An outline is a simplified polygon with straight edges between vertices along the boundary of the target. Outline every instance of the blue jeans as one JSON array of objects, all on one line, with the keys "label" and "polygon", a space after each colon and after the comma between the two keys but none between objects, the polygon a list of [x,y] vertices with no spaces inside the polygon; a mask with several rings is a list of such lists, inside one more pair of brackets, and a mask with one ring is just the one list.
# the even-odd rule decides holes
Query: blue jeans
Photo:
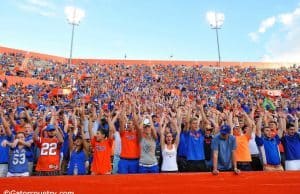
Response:
[{"label": "blue jeans", "polygon": [[120,160],[120,156],[118,155],[114,155],[113,162],[113,167],[112,174],[117,174],[118,172],[118,164]]}]

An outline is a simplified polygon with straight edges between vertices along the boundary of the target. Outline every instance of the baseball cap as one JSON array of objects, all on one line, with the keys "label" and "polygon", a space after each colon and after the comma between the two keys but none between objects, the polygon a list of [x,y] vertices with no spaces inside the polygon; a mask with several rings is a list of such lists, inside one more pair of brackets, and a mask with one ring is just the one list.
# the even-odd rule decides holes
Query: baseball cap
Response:
[{"label": "baseball cap", "polygon": [[225,135],[226,134],[230,134],[231,130],[230,126],[228,125],[222,125],[220,131],[220,133]]},{"label": "baseball cap", "polygon": [[48,124],[45,130],[48,131],[52,131],[56,129],[54,125],[53,124],[49,124],[49,126]]},{"label": "baseball cap", "polygon": [[151,124],[150,125],[150,120],[149,119],[145,119],[143,122],[143,125],[146,126],[150,126]]}]

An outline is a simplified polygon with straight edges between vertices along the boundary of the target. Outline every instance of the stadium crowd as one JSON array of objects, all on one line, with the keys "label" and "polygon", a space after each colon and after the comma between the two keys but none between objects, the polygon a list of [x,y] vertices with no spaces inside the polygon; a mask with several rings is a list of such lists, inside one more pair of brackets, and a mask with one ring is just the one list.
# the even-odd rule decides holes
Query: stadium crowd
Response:
[{"label": "stadium crowd", "polygon": [[146,64],[126,65],[121,63],[113,65],[93,64],[68,65],[53,61],[42,61],[36,57],[28,59],[20,53],[8,53],[0,55],[1,73],[8,76],[34,77],[41,80],[51,80],[52,84],[38,84],[10,83],[5,79],[0,80],[0,177],[23,176],[85,175],[174,172],[211,172],[216,175],[222,171],[232,171],[237,174],[241,171],[269,171],[300,170],[300,139],[299,126],[300,110],[299,69],[295,66],[287,68],[262,70],[238,67],[222,68],[204,67],[200,64],[194,66],[176,65],[152,65]]}]

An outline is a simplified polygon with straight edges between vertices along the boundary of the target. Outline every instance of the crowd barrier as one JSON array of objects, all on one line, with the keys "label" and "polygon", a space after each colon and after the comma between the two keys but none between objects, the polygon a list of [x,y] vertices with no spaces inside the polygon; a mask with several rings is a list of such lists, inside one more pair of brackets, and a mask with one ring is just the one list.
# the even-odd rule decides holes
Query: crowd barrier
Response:
[{"label": "crowd barrier", "polygon": [[[117,64],[136,65],[138,64],[143,65],[153,65],[157,64],[168,65],[178,65],[193,66],[216,67],[227,67],[232,66],[249,67],[264,68],[262,69],[273,68],[278,68],[284,66],[288,67],[294,64],[292,63],[288,63],[276,62],[278,63],[270,62],[251,62],[235,61],[229,62],[231,61],[223,61],[220,63],[217,61],[189,61],[167,60],[138,60],[118,59],[72,59],[72,64],[79,64],[83,62],[90,64],[109,64],[107,65]],[[22,53],[26,56],[30,57],[30,56],[39,58],[45,60],[54,60],[63,63],[68,63],[68,58],[67,58],[34,52],[4,47],[0,46],[0,53],[18,52]]]},{"label": "crowd barrier", "polygon": [[225,193],[240,194],[271,194],[282,193],[296,194],[300,193],[300,172],[243,172],[239,175],[235,175],[231,172],[226,172],[215,176],[210,173],[195,173],[145,174],[123,175],[82,176],[69,176],[47,177],[8,178],[0,178],[0,193],[11,194],[11,191],[34,192],[66,192],[78,194],[98,193],[111,194],[133,194],[137,193],[146,194],[173,194],[213,193],[221,194]]}]

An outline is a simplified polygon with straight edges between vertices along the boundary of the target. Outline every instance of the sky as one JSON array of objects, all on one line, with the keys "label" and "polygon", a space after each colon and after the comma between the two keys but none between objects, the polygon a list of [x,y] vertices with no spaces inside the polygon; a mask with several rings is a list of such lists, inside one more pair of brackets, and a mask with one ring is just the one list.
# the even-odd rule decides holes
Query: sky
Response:
[{"label": "sky", "polygon": [[218,60],[216,32],[210,24],[214,23],[216,15],[222,17],[222,24],[218,30],[221,61],[269,61],[300,62],[300,0],[0,0],[0,45],[15,48],[55,55],[69,58],[72,27],[66,18],[70,17],[71,10],[76,9],[80,16],[79,26],[75,26],[73,53],[73,58],[125,59],[125,54],[127,59],[164,60]]}]

